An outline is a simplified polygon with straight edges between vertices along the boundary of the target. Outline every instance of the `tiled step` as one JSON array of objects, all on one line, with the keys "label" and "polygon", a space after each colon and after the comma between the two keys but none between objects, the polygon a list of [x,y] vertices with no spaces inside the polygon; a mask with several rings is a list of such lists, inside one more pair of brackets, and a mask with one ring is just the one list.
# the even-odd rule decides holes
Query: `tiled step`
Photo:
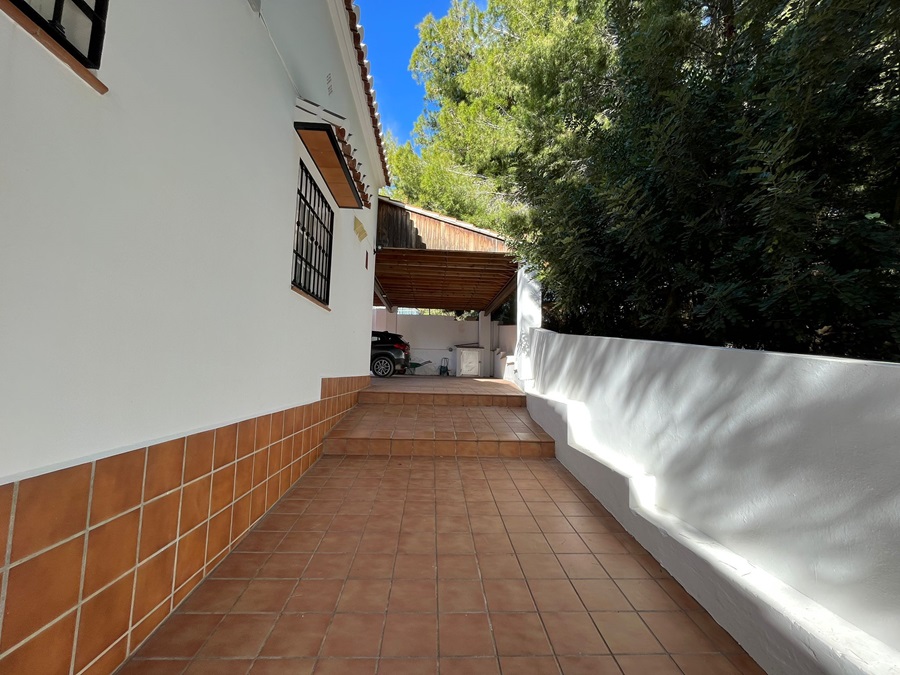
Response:
[{"label": "tiled step", "polygon": [[526,407],[526,396],[521,393],[482,394],[444,393],[384,391],[370,388],[359,392],[359,403],[370,404],[390,404],[479,407]]},{"label": "tiled step", "polygon": [[324,453],[334,455],[453,456],[482,457],[555,457],[555,442],[530,416],[524,407],[508,406],[463,406],[411,404],[371,404],[361,403],[349,412],[324,440]]}]

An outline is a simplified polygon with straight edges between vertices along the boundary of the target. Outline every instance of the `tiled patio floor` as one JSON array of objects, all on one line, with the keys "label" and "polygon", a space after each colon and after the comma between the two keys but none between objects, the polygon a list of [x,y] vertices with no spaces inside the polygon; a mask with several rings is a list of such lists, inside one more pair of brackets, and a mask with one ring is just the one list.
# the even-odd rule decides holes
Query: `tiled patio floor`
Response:
[{"label": "tiled patio floor", "polygon": [[129,675],[269,675],[280,674],[479,675],[483,674],[646,675],[663,674],[708,675],[762,672],[742,650],[554,459],[338,457],[321,458],[120,672]]}]

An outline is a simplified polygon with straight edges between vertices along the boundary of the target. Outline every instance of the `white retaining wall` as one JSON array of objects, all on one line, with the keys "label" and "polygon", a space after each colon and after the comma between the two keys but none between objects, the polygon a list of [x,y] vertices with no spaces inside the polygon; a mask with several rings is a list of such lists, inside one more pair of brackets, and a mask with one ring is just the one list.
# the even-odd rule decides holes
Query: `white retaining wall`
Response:
[{"label": "white retaining wall", "polygon": [[538,329],[530,337],[529,411],[557,441],[557,455],[655,556],[679,579],[770,673],[899,673],[900,664],[900,530],[900,365],[595,337],[561,335]]}]

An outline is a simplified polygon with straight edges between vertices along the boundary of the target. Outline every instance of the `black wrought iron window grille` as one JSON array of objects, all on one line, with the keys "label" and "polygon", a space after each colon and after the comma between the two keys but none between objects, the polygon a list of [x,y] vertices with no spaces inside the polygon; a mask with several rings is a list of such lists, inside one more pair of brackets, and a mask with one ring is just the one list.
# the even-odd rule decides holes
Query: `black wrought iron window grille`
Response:
[{"label": "black wrought iron window grille", "polygon": [[109,0],[11,0],[12,4],[20,10],[84,66],[93,69],[99,68],[105,32],[105,26]]},{"label": "black wrought iron window grille", "polygon": [[294,245],[293,286],[325,305],[329,305],[334,213],[307,169],[301,161],[298,191]]}]

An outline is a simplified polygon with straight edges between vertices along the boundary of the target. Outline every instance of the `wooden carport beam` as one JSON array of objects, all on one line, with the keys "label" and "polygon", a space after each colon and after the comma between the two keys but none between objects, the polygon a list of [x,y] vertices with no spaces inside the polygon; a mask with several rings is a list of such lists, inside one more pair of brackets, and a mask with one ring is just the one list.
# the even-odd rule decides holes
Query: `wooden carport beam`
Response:
[{"label": "wooden carport beam", "polygon": [[495,296],[483,311],[486,314],[491,314],[502,305],[515,290],[517,286],[517,274],[514,274],[499,292]]},{"label": "wooden carport beam", "polygon": [[386,295],[382,286],[376,276],[374,280],[374,287],[375,293],[378,298],[385,307],[388,312],[393,312],[393,307]]}]

